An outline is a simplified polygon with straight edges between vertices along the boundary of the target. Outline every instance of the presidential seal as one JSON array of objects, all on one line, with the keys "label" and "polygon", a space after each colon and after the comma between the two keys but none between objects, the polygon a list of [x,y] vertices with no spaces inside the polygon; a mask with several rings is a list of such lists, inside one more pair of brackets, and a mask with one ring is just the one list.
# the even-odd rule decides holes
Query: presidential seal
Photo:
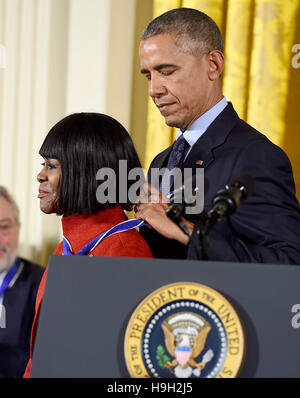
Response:
[{"label": "presidential seal", "polygon": [[236,377],[241,369],[245,348],[245,343],[243,327],[236,311],[226,298],[214,289],[201,284],[189,282],[177,282],[160,288],[149,295],[140,303],[131,316],[126,330],[124,347],[126,364],[131,377],[178,378],[222,378]]}]

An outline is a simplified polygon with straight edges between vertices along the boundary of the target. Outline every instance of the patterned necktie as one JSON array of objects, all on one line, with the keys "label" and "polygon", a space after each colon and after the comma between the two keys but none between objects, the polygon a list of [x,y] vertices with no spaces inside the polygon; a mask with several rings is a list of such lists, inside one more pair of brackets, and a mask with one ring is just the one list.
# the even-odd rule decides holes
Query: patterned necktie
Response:
[{"label": "patterned necktie", "polygon": [[[189,145],[185,139],[183,134],[174,142],[173,147],[168,160],[167,169],[170,171],[175,168],[181,168],[186,150],[189,146]],[[172,174],[170,180],[167,178],[163,178],[161,186],[161,190],[164,194],[168,194],[170,193],[168,187],[172,188],[174,184],[174,177]]]}]

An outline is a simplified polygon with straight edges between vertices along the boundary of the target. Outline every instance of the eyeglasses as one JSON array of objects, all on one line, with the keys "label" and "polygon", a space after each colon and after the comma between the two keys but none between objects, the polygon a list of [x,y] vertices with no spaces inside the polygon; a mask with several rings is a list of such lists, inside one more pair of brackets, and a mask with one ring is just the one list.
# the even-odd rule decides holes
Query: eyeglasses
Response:
[{"label": "eyeglasses", "polygon": [[12,231],[12,229],[18,225],[17,223],[10,223],[6,222],[4,223],[0,223],[0,234],[4,235],[5,236],[9,235]]}]

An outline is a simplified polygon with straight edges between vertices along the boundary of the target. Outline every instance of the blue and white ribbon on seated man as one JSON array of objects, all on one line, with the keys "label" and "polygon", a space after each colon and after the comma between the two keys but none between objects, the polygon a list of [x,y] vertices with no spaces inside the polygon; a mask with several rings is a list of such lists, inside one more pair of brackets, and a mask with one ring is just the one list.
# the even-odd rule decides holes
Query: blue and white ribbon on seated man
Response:
[{"label": "blue and white ribbon on seated man", "polygon": [[13,280],[16,276],[21,265],[21,259],[19,258],[17,258],[14,264],[9,270],[4,278],[0,287],[0,298],[10,286]]}]

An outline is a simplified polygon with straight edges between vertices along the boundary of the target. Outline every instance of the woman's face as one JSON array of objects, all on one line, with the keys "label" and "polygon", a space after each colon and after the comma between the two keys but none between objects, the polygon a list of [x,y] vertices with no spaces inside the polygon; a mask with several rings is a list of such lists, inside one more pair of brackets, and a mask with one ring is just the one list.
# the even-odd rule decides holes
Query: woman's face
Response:
[{"label": "woman's face", "polygon": [[58,203],[58,193],[59,185],[61,177],[61,166],[59,160],[55,159],[44,158],[44,162],[42,164],[43,168],[37,176],[37,179],[40,184],[38,197],[40,200],[40,208],[44,213],[48,214],[55,213],[59,212]]}]

